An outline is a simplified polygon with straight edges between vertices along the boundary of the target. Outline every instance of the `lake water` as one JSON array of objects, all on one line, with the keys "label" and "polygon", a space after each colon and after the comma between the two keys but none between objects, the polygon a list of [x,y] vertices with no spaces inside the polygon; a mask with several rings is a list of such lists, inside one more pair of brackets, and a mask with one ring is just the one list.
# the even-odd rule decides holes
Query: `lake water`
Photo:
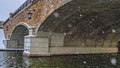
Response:
[{"label": "lake water", "polygon": [[9,52],[1,51],[0,54],[0,68],[120,68],[120,56],[116,54],[96,54],[92,55],[94,54],[84,55],[75,55],[59,56],[43,57],[26,57],[22,55],[22,51],[13,51]]}]

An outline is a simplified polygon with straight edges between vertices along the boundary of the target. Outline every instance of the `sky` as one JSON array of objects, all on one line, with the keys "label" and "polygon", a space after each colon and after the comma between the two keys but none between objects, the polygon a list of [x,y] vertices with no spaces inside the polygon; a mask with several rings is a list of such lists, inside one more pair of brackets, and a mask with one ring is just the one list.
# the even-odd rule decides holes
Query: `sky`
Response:
[{"label": "sky", "polygon": [[19,6],[23,4],[26,0],[0,0],[0,21],[4,21],[9,17],[9,13],[14,12]]},{"label": "sky", "polygon": [[[14,12],[18,7],[19,9],[19,5],[20,6],[27,0],[0,0],[0,21],[4,21],[9,17],[9,13]],[[5,48],[3,44],[3,40],[6,39],[4,37],[4,33],[2,29],[0,29],[0,49]]]}]

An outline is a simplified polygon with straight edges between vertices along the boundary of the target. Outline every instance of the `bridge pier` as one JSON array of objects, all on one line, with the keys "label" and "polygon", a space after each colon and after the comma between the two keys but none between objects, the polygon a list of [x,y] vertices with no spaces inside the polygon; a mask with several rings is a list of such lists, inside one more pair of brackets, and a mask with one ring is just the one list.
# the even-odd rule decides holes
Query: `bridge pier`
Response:
[{"label": "bridge pier", "polygon": [[32,25],[29,29],[29,35],[27,36],[35,36],[35,27],[33,26]]},{"label": "bridge pier", "polygon": [[56,33],[52,33],[52,34],[48,32],[41,32],[40,36],[38,37],[37,37],[30,35],[24,37],[24,50],[23,54],[29,56],[50,56],[51,55],[50,50],[50,48],[57,47],[63,47],[64,45],[64,35],[62,34]]},{"label": "bridge pier", "polygon": [[29,27],[29,35],[25,36],[24,37],[24,50],[23,54],[29,56],[34,55],[38,55],[42,53],[45,55],[50,55],[48,54],[49,50],[49,38],[47,37],[43,37],[39,38],[41,37],[36,37],[35,34],[35,27],[31,27],[30,29]]},{"label": "bridge pier", "polygon": [[24,44],[24,50],[23,54],[26,55],[30,56],[33,55],[40,55],[42,53],[48,55],[50,54],[48,54],[49,52],[49,38],[45,38],[44,36],[44,38],[40,38],[32,36],[25,36],[24,39],[25,39]]}]

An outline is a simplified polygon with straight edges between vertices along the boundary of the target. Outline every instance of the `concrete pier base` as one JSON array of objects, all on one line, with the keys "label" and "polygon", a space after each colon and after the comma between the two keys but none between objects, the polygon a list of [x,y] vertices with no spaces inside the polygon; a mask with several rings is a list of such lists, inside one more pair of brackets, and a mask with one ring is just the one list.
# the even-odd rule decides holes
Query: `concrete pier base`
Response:
[{"label": "concrete pier base", "polygon": [[40,32],[41,35],[38,37],[33,36],[29,35],[24,37],[24,50],[23,54],[29,56],[44,56],[59,55],[63,55],[78,54],[89,54],[104,53],[116,53],[118,52],[118,48],[116,47],[83,47],[75,46],[77,47],[72,47],[68,46],[70,47],[65,47],[64,44],[64,37],[65,37],[64,35],[59,33],[55,33],[49,34],[49,32]]},{"label": "concrete pier base", "polygon": [[18,41],[16,40],[3,40],[4,46],[7,48],[21,48],[16,45],[18,45]]},{"label": "concrete pier base", "polygon": [[[89,54],[104,53],[116,53],[118,52],[118,48],[116,47],[76,47],[78,46],[74,47],[72,47],[68,46],[70,47],[65,47],[64,44],[64,35],[55,33],[53,34],[54,36],[54,38],[51,38],[47,36],[43,36],[39,37],[31,36],[29,35],[24,37],[24,50],[23,54],[29,56],[44,56],[59,55],[69,55],[73,54],[71,55],[76,54]],[[5,43],[6,47],[9,48],[17,48],[18,43],[17,42],[16,40],[6,40]],[[58,35],[60,36],[55,36]],[[59,40],[61,41],[58,41]]]},{"label": "concrete pier base", "polygon": [[46,55],[44,54],[48,54],[49,50],[49,38],[44,38],[46,37],[42,38],[39,38],[31,36],[25,36],[24,39],[25,37],[24,46],[24,50],[23,54],[25,55],[32,56],[42,54]]},{"label": "concrete pier base", "polygon": [[51,47],[49,51],[50,52],[39,52],[38,54],[34,53],[24,53],[24,55],[31,56],[46,56],[59,55],[68,55],[81,54],[91,54],[104,53],[117,53],[118,52],[118,48],[110,48],[96,47],[98,48],[94,47]]},{"label": "concrete pier base", "polygon": [[102,47],[53,47],[51,48],[50,49],[50,54],[53,55],[58,55],[65,54],[63,55],[72,54],[90,54],[103,53],[117,53],[118,52],[118,48],[110,48],[104,47],[106,48]]},{"label": "concrete pier base", "polygon": [[50,56],[50,48],[55,47],[63,47],[64,45],[64,35],[59,33],[55,33],[49,34],[49,32],[41,32],[41,35],[38,37],[33,36],[29,35],[24,37],[24,50],[23,54],[29,56]]}]

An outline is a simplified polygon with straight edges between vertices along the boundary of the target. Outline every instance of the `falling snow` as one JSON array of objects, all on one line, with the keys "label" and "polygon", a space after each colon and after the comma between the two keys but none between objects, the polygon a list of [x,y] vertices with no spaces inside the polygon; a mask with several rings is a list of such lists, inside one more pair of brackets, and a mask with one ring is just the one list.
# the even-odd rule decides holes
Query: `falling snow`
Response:
[{"label": "falling snow", "polygon": [[84,61],[82,62],[85,64],[88,62]]},{"label": "falling snow", "polygon": [[93,23],[91,20],[90,23]]},{"label": "falling snow", "polygon": [[84,15],[80,14],[80,18],[81,17]]},{"label": "falling snow", "polygon": [[117,31],[114,29],[112,29],[112,32],[115,33]]},{"label": "falling snow", "polygon": [[66,36],[66,33],[63,34]]},{"label": "falling snow", "polygon": [[72,27],[72,24],[68,24],[68,27]]},{"label": "falling snow", "polygon": [[59,13],[57,12],[55,12],[53,13],[54,17],[58,18],[59,17]]},{"label": "falling snow", "polygon": [[103,34],[106,32],[102,31]]},{"label": "falling snow", "polygon": [[112,58],[111,61],[112,64],[115,65],[116,65],[117,61],[116,58]]}]

